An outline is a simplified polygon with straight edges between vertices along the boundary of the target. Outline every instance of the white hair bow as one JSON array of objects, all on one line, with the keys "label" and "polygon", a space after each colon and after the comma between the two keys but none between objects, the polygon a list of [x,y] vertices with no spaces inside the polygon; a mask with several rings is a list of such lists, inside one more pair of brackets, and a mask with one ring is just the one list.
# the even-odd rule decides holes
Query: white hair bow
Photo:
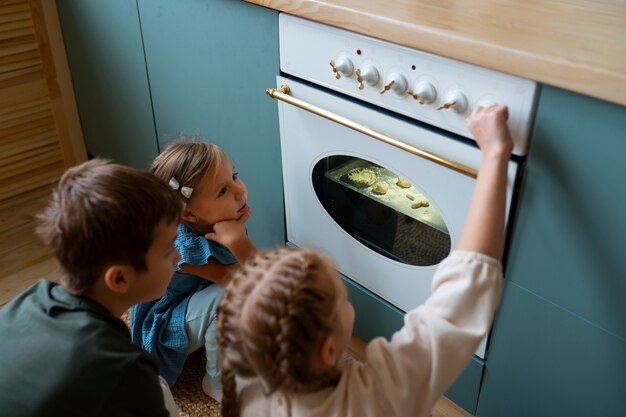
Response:
[{"label": "white hair bow", "polygon": [[179,182],[174,178],[176,177],[172,177],[169,182],[169,186],[176,191],[181,193],[185,198],[189,199],[191,196],[193,192],[193,188],[184,186],[181,186]]}]

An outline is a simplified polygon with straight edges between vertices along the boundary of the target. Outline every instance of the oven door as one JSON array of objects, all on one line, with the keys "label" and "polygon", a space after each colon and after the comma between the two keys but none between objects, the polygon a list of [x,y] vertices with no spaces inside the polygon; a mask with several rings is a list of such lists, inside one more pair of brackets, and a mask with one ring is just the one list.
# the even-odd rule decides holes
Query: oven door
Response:
[{"label": "oven door", "polygon": [[[286,218],[287,240],[297,246],[319,248],[331,255],[341,273],[404,311],[417,307],[428,298],[433,274],[438,265],[454,248],[461,232],[475,184],[475,174],[481,159],[480,150],[449,133],[391,114],[291,79],[277,77],[277,85],[289,85],[289,93],[301,106],[279,100],[279,110]],[[507,214],[518,164],[511,160],[508,171]],[[384,138],[375,138],[354,129],[353,125],[366,126],[365,132]],[[419,155],[421,150],[436,155],[427,159]],[[484,358],[484,342],[475,354]]]}]

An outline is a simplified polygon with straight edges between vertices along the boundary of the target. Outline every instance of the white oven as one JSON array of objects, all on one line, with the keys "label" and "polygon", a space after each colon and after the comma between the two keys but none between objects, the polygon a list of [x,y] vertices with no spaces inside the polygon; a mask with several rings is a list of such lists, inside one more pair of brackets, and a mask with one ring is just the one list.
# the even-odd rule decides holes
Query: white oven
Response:
[{"label": "white oven", "polygon": [[[510,125],[515,141],[515,154],[508,166],[507,214],[514,191],[520,159],[526,152],[537,87],[534,82],[428,54],[284,14],[280,18],[281,76],[277,76],[277,88],[268,90],[269,96],[278,99],[285,198],[287,240],[298,246],[319,248],[331,254],[340,272],[355,282],[404,311],[422,304],[429,295],[434,270],[456,245],[467,213],[481,156],[464,122],[474,106],[491,102],[508,104],[510,113]],[[484,358],[485,342],[475,354]]]}]

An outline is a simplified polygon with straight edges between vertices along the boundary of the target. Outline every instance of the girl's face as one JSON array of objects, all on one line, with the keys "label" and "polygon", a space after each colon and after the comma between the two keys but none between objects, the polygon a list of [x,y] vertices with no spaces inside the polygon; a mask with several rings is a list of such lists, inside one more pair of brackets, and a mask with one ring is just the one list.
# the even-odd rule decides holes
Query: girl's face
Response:
[{"label": "girl's face", "polygon": [[208,233],[213,231],[213,225],[221,221],[238,219],[251,209],[247,204],[248,195],[246,186],[239,178],[234,168],[225,157],[214,170],[209,170],[194,191],[190,200],[186,205],[184,218],[194,224],[195,228],[200,232]]}]

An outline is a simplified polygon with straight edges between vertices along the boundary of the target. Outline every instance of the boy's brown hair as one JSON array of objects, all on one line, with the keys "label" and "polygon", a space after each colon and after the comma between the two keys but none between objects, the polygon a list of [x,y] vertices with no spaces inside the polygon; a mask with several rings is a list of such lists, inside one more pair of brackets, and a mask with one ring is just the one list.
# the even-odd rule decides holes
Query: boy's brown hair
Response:
[{"label": "boy's brown hair", "polygon": [[[150,171],[164,181],[169,182],[173,177],[181,187],[188,187],[192,189],[196,189],[206,174],[210,171],[215,172],[215,168],[219,166],[226,157],[224,151],[217,145],[210,143],[201,141],[196,137],[190,139],[180,138],[170,143],[154,160]],[[180,199],[185,203],[190,200],[181,193],[177,193]],[[193,194],[189,198],[193,198]]]},{"label": "boy's brown hair", "polygon": [[83,294],[96,282],[107,266],[115,264],[129,265],[141,271],[146,269],[145,256],[153,242],[155,228],[163,221],[169,224],[179,221],[182,206],[175,193],[166,183],[149,173],[100,159],[94,159],[67,170],[61,178],[45,211],[38,216],[39,223],[37,233],[44,243],[50,247],[60,264],[60,283],[72,294]]},{"label": "boy's brown hair", "polygon": [[337,286],[328,285],[330,258],[314,250],[290,248],[284,248],[269,252],[259,252],[235,272],[219,306],[218,323],[218,339],[222,352],[222,380],[223,386],[222,415],[226,417],[239,416],[240,409],[236,391],[236,376],[261,378],[267,395],[277,390],[288,392],[311,392],[336,383],[341,375],[338,369],[319,370],[314,368],[313,359],[323,342],[337,326],[338,316],[337,306],[340,294]]}]

